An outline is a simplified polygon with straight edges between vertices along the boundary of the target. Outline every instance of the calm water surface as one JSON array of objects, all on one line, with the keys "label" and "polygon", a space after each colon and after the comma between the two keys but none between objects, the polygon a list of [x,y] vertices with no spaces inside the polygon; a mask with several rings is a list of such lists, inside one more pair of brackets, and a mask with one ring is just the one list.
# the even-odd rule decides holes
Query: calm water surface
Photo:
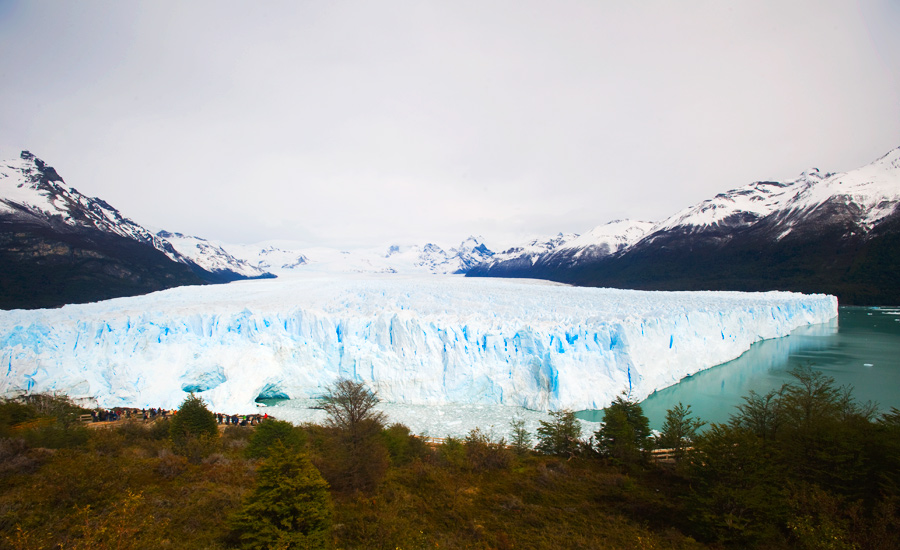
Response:
[{"label": "calm water surface", "polygon": [[[751,389],[762,394],[792,380],[787,371],[798,365],[808,365],[834,378],[838,385],[851,385],[857,401],[875,401],[882,412],[894,407],[900,408],[900,308],[876,308],[840,307],[838,320],[827,324],[801,328],[787,337],[759,342],[739,358],[717,367],[695,374],[676,385],[654,393],[641,404],[654,430],[661,428],[667,410],[680,402],[691,405],[695,416],[707,422],[725,422]],[[586,420],[598,421],[602,419],[602,411],[581,411],[578,416]]]}]

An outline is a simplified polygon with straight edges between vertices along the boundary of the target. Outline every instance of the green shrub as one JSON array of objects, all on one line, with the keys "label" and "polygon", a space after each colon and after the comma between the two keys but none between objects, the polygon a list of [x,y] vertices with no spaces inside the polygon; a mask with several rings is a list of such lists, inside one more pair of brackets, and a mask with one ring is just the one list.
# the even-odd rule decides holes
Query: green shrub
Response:
[{"label": "green shrub", "polygon": [[286,421],[274,420],[266,420],[259,424],[250,438],[245,453],[248,458],[265,458],[269,456],[271,450],[277,443],[281,443],[285,448],[299,452],[305,445],[305,435],[303,431]]},{"label": "green shrub", "polygon": [[14,434],[12,428],[22,423],[36,419],[38,415],[37,411],[32,407],[16,401],[4,399],[0,401],[0,437],[10,437]]},{"label": "green shrub", "polygon": [[26,442],[22,439],[0,438],[0,477],[26,474],[31,473],[37,469],[41,463],[40,457],[31,452]]},{"label": "green shrub", "polygon": [[467,467],[466,447],[460,439],[448,436],[438,448],[438,455],[444,465],[459,469]]},{"label": "green shrub", "polygon": [[170,438],[170,421],[167,419],[157,419],[149,424],[148,434],[147,435],[150,440],[157,441],[165,440]]},{"label": "green shrub", "polygon": [[185,438],[181,446],[177,450],[178,453],[188,459],[191,464],[198,464],[211,455],[218,452],[220,449],[219,441],[217,436],[211,436],[204,434],[196,437],[192,436]]},{"label": "green shrub", "polygon": [[164,449],[159,452],[159,459],[156,468],[158,474],[165,479],[169,480],[173,479],[182,473],[188,468],[188,460],[183,456],[173,454],[169,449]]},{"label": "green shrub", "polygon": [[427,454],[427,447],[422,439],[412,434],[409,428],[403,424],[395,423],[382,430],[382,438],[393,465],[398,466],[406,465],[416,458],[421,458]]},{"label": "green shrub", "polygon": [[39,424],[31,429],[22,430],[19,434],[31,447],[38,447],[54,449],[83,447],[89,439],[89,431],[84,425],[74,424],[67,425],[55,423]]},{"label": "green shrub", "polygon": [[253,436],[254,431],[251,427],[236,425],[228,425],[224,428],[223,437],[232,440],[242,440],[246,442]]},{"label": "green shrub", "polygon": [[36,411],[37,416],[54,418],[59,423],[67,425],[73,423],[78,422],[80,415],[90,413],[90,411],[73,403],[69,397],[64,395],[60,396],[47,394],[33,394],[22,397],[26,405]]}]

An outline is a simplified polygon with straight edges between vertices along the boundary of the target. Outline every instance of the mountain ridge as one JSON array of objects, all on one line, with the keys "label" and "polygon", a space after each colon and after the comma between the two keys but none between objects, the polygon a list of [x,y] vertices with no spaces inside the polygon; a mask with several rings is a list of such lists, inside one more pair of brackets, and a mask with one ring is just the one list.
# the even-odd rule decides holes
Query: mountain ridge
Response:
[{"label": "mountain ridge", "polygon": [[28,151],[22,151],[19,158],[0,162],[0,259],[4,266],[0,279],[0,307],[5,309],[47,307],[140,294],[185,285],[227,282],[231,280],[249,278],[246,274],[210,262],[208,257],[197,256],[198,261],[178,251],[172,243],[129,219],[103,199],[84,195],[66,183],[54,168]]},{"label": "mountain ridge", "polygon": [[611,254],[578,260],[576,248],[565,254],[558,250],[538,255],[528,267],[520,262],[489,262],[472,268],[467,276],[533,277],[586,286],[606,286],[647,290],[787,290],[836,294],[843,303],[863,305],[900,304],[900,251],[897,234],[900,229],[900,146],[867,165],[847,172],[822,174],[818,169],[805,170],[798,178],[784,182],[755,182],[723,193],[682,210],[650,228],[645,235]]},{"label": "mountain ridge", "polygon": [[493,256],[494,252],[485,245],[482,237],[470,236],[456,246],[445,249],[434,243],[406,245],[394,244],[388,246],[349,251],[325,247],[295,247],[263,243],[244,245],[222,244],[224,248],[250,265],[270,270],[277,274],[284,275],[310,272],[331,272],[401,274],[405,273],[456,274],[462,275],[474,266]]}]

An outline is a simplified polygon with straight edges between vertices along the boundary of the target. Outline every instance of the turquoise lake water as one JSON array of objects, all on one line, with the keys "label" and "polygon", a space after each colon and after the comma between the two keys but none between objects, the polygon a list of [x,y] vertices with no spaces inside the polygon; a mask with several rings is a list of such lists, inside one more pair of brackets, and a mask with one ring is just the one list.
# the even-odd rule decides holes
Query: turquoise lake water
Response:
[{"label": "turquoise lake water", "polygon": [[[834,378],[838,385],[850,385],[858,402],[872,401],[877,403],[882,413],[893,407],[900,409],[900,308],[878,308],[840,307],[837,320],[827,324],[801,328],[787,337],[759,342],[737,359],[686,378],[676,385],[656,392],[641,403],[653,429],[659,429],[664,421],[666,410],[681,402],[692,407],[693,415],[707,422],[726,422],[751,389],[762,394],[794,379],[788,373],[794,366],[807,365]],[[601,421],[602,411],[580,411],[577,416],[586,420]]]}]

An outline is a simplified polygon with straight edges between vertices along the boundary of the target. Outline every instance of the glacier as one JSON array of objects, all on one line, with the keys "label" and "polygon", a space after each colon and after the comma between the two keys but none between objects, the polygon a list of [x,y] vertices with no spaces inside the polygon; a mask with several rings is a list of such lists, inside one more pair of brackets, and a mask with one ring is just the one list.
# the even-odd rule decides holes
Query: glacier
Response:
[{"label": "glacier", "polygon": [[340,376],[367,383],[384,401],[414,405],[509,405],[540,411],[564,409],[601,409],[624,391],[637,401],[692,374],[738,357],[756,341],[784,336],[798,327],[828,322],[837,316],[837,300],[833,296],[775,292],[658,292],[572,287],[544,281],[440,276],[333,274],[235,282],[225,285],[175,288],[146,295],[52,309],[0,311],[1,395],[10,396],[26,392],[58,392],[95,401],[99,406],[177,407],[189,391],[198,394],[216,411],[238,413],[254,412],[257,398],[317,398]]}]

